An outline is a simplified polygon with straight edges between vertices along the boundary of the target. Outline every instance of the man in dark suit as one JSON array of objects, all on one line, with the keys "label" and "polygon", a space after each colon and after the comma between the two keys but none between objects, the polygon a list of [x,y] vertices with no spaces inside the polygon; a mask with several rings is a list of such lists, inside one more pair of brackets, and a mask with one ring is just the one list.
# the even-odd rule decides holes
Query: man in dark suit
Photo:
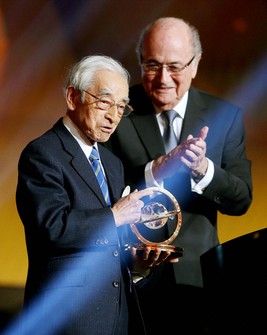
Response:
[{"label": "man in dark suit", "polygon": [[[252,200],[251,162],[247,158],[245,144],[245,134],[242,109],[193,87],[191,83],[197,72],[202,50],[198,32],[193,26],[183,20],[175,18],[160,18],[145,28],[142,33],[136,49],[142,72],[142,85],[136,85],[130,88],[130,102],[134,110],[128,119],[123,119],[110,140],[106,144],[123,162],[126,173],[126,182],[134,188],[142,188],[152,186],[163,186],[174,195],[181,207],[182,213],[182,224],[179,234],[173,244],[184,248],[184,255],[176,265],[162,264],[161,275],[158,271],[151,271],[145,280],[139,282],[139,294],[146,323],[150,334],[161,334],[161,330],[179,334],[207,334],[207,317],[200,261],[200,255],[218,245],[217,218],[218,211],[224,214],[238,216],[247,212]],[[163,140],[167,123],[165,116],[168,110],[174,110],[177,116],[173,121],[176,143],[173,149],[165,149]],[[154,306],[160,308],[160,316],[156,317]]]},{"label": "man in dark suit", "polygon": [[[150,194],[150,190],[141,190],[122,197],[124,186],[124,172],[122,164],[119,159],[99,143],[107,141],[119,123],[132,110],[128,104],[129,74],[117,61],[105,56],[90,56],[84,58],[70,70],[65,89],[67,112],[52,128],[38,138],[30,142],[24,149],[19,160],[16,199],[18,212],[23,223],[25,231],[29,265],[25,293],[25,312],[19,333],[25,335],[31,334],[106,335],[128,335],[128,306],[134,306],[133,286],[128,269],[122,258],[121,249],[124,225],[139,221],[143,202],[141,198]],[[90,153],[96,149],[99,153],[101,163],[97,173],[104,170],[105,178],[100,182],[109,187],[106,200],[90,163]],[[137,333],[143,334],[142,322]]]}]

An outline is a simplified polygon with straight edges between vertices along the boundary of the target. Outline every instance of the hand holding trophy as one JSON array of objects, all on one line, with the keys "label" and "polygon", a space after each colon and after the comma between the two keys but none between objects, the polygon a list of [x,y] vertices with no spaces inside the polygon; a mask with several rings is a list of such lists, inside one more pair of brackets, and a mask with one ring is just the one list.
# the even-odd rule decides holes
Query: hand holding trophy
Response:
[{"label": "hand holding trophy", "polygon": [[179,257],[183,256],[183,248],[171,245],[170,245],[178,235],[182,222],[182,216],[180,207],[174,196],[168,191],[159,187],[150,187],[149,189],[153,191],[152,195],[141,198],[145,205],[142,209],[140,221],[130,225],[132,231],[139,241],[134,243],[129,247],[134,247],[141,250],[148,246],[153,250],[159,248],[163,251],[167,251],[173,253]]}]

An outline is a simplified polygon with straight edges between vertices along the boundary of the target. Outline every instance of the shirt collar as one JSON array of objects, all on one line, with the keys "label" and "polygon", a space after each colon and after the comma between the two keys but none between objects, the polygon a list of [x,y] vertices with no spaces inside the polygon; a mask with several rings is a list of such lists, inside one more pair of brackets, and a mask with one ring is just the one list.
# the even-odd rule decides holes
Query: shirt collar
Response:
[{"label": "shirt collar", "polygon": [[[187,91],[182,98],[178,103],[173,109],[177,112],[182,119],[184,119],[186,109],[188,98],[188,91]],[[154,106],[158,116],[160,115],[162,111],[161,111],[155,106]]]},{"label": "shirt collar", "polygon": [[[81,131],[73,122],[69,117],[70,116],[66,115],[63,118],[63,123],[64,125],[71,134],[76,140],[85,154],[87,158],[90,156],[92,149],[92,147],[88,139],[87,138]],[[94,146],[97,150],[97,141],[94,145]]]}]

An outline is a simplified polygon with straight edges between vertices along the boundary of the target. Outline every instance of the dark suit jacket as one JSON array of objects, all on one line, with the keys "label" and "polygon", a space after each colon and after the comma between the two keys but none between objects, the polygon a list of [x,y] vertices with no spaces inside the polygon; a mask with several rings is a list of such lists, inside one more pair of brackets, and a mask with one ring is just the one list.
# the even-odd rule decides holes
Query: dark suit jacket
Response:
[{"label": "dark suit jacket", "polygon": [[[177,173],[171,180],[165,180],[165,187],[177,198],[182,210],[182,226],[177,238],[173,244],[184,247],[184,256],[174,266],[176,283],[187,284],[202,287],[202,277],[200,263],[200,255],[218,244],[217,223],[217,211],[229,215],[242,215],[249,209],[252,199],[251,162],[246,158],[245,141],[245,136],[242,110],[235,106],[211,95],[191,87],[189,91],[189,97],[181,133],[180,142],[186,139],[189,133],[196,137],[203,126],[209,126],[209,132],[206,140],[207,144],[207,156],[215,165],[214,177],[202,196],[191,192],[190,175],[186,169]],[[135,110],[128,118],[123,118],[116,131],[106,145],[122,160],[125,168],[126,182],[134,188],[144,188],[144,168],[147,162],[165,154],[163,142],[154,112],[154,107],[140,84],[130,88],[130,103]]]},{"label": "dark suit jacket", "polygon": [[[130,280],[122,263],[120,250],[118,229],[116,228],[112,212],[106,205],[93,170],[79,145],[64,126],[62,120],[58,120],[54,127],[37,139],[28,144],[22,153],[19,162],[19,172],[16,198],[18,211],[24,225],[29,262],[28,274],[25,292],[25,306],[35,297],[40,297],[40,306],[32,309],[32,313],[36,312],[38,319],[41,314],[44,318],[37,323],[38,327],[49,327],[59,323],[55,333],[79,335],[88,334],[119,334],[123,335],[127,334],[128,311],[126,301],[126,293],[129,289]],[[118,200],[121,196],[124,185],[124,175],[122,163],[107,149],[99,145],[99,150],[108,181],[112,203]],[[37,312],[43,307],[44,315]],[[37,334],[38,330],[27,333]]]}]

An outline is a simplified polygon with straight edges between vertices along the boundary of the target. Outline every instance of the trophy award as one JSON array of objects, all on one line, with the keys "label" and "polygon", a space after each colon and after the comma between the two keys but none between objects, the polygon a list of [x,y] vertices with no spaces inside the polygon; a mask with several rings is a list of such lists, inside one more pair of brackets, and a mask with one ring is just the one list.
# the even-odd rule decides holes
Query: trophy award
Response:
[{"label": "trophy award", "polygon": [[169,251],[179,257],[183,256],[183,248],[171,245],[171,244],[178,235],[182,222],[182,216],[179,204],[173,195],[168,191],[159,187],[150,187],[149,189],[153,191],[152,195],[146,196],[141,199],[144,203],[141,213],[141,217],[139,221],[133,224],[130,224],[132,231],[137,238],[138,242],[134,243],[132,246],[137,248],[137,250],[141,250],[148,246],[152,249],[160,248],[163,251]]}]

